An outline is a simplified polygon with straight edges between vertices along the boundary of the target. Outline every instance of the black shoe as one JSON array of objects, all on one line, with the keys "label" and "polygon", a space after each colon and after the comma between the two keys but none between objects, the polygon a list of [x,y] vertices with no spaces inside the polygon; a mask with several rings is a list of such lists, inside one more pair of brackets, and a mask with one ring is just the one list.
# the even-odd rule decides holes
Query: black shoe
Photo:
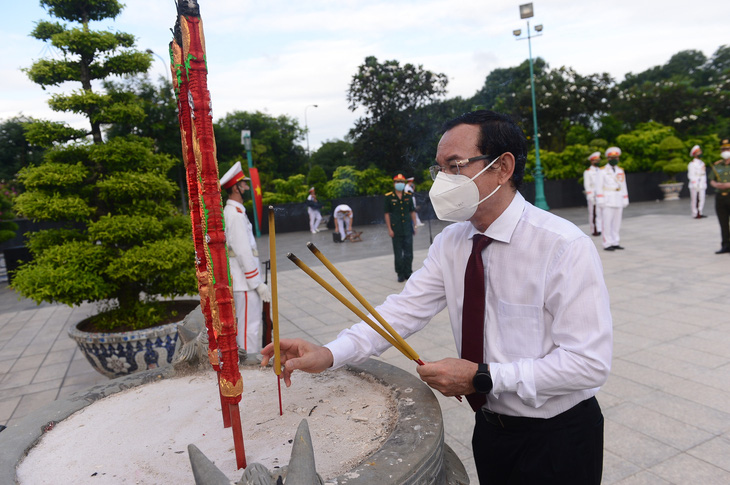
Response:
[{"label": "black shoe", "polygon": [[601,232],[593,232],[592,235],[595,236],[600,236],[601,234]]},{"label": "black shoe", "polygon": [[397,282],[403,282],[407,279],[405,278],[404,277],[399,275],[398,278]]},{"label": "black shoe", "polygon": [[715,254],[719,254],[730,253],[730,247],[726,247],[728,246],[724,247],[723,247],[719,250],[715,252]]},{"label": "black shoe", "polygon": [[616,250],[621,250],[625,249],[625,248],[619,245],[615,245],[612,247]]},{"label": "black shoe", "polygon": [[604,248],[605,251],[614,251],[615,249],[615,247],[613,246],[608,247]]}]

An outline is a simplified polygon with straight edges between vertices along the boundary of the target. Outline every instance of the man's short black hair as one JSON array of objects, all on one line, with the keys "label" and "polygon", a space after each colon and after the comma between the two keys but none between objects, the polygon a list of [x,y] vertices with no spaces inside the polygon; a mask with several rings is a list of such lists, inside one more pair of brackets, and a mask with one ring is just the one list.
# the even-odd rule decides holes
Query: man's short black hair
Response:
[{"label": "man's short black hair", "polygon": [[515,159],[515,167],[511,180],[516,190],[520,188],[523,179],[527,153],[527,141],[521,128],[508,116],[488,110],[478,110],[463,114],[445,123],[442,127],[442,134],[461,124],[480,125],[480,138],[478,142],[478,148],[481,154],[490,156],[486,163],[506,152],[512,153]]}]

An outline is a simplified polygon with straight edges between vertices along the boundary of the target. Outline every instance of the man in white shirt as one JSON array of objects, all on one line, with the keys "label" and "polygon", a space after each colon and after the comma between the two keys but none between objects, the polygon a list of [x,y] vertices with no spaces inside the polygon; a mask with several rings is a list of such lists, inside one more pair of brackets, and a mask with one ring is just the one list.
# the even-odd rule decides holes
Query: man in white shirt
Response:
[{"label": "man in white shirt", "polygon": [[621,250],[625,249],[620,244],[620,231],[623,209],[627,207],[629,203],[626,178],[624,170],[618,165],[621,154],[620,147],[611,147],[606,150],[606,156],[609,163],[600,169],[600,175],[596,189],[596,197],[597,203],[602,212],[603,221],[602,234],[602,242],[604,250],[609,251]]},{"label": "man in white shirt", "polygon": [[688,163],[688,184],[690,193],[692,217],[699,219],[706,217],[703,213],[706,195],[707,184],[706,167],[704,162],[698,158],[702,155],[702,151],[699,145],[694,145],[690,151],[690,155],[694,159]]},{"label": "man in white shirt", "polygon": [[245,191],[249,190],[248,179],[244,175],[239,161],[220,179],[221,187],[227,191],[228,197],[224,210],[225,230],[237,323],[237,342],[240,355],[259,353],[262,345],[262,300],[267,302],[271,300],[270,290],[263,281],[259,270],[260,266],[256,242],[251,225],[243,205]]},{"label": "man in white shirt", "polygon": [[599,164],[601,155],[598,151],[591,154],[588,158],[590,165],[583,173],[584,190],[589,214],[589,223],[590,231],[593,236],[597,236],[601,235],[602,223],[601,209],[596,205],[596,187],[600,174]]},{"label": "man in white shirt", "polygon": [[[447,123],[437,149],[436,165],[431,170],[435,180],[429,195],[439,219],[462,222],[448,226],[436,237],[421,268],[413,274],[400,294],[389,296],[377,310],[405,338],[422,328],[445,307],[448,312],[459,358],[447,358],[417,367],[417,372],[426,383],[446,396],[466,395],[476,414],[472,446],[480,483],[520,483],[599,484],[602,476],[603,417],[594,396],[608,377],[612,353],[612,322],[601,262],[590,238],[568,221],[534,207],[517,192],[523,177],[528,145],[521,130],[509,117],[484,110],[465,114]],[[388,349],[388,343],[362,322],[340,333],[336,340],[322,347],[297,339],[281,341],[284,380],[289,386],[294,369],[315,373],[351,362],[361,362]],[[273,356],[273,345],[263,349],[263,365]],[[468,297],[480,286],[483,297]],[[465,358],[477,348],[477,357]],[[474,308],[482,306],[477,319]],[[487,247],[481,250],[480,241],[486,241]]]}]

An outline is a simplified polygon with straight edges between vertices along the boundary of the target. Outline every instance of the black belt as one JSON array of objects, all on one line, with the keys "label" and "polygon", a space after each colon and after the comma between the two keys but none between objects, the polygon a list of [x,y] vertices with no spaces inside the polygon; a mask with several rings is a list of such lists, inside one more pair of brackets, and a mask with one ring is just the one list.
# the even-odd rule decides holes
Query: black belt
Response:
[{"label": "black belt", "polygon": [[562,413],[550,418],[539,418],[512,416],[495,413],[485,408],[481,409],[482,414],[487,422],[492,425],[503,428],[533,428],[556,423],[569,418],[583,411],[590,406],[595,404],[597,406],[596,398],[592,397],[579,403],[572,408]]}]

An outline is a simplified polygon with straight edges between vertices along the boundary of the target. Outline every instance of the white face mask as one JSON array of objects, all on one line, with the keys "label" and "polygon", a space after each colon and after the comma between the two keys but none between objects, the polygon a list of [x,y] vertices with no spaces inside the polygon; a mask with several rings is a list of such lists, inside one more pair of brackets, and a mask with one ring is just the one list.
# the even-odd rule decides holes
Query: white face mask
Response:
[{"label": "white face mask", "polygon": [[438,218],[443,221],[460,222],[469,220],[474,214],[478,206],[497,192],[502,185],[498,185],[490,194],[479,200],[479,190],[474,180],[493,165],[500,158],[499,156],[471,178],[464,175],[455,175],[439,172],[429,192],[429,196],[435,212]]},{"label": "white face mask", "polygon": [[722,151],[721,153],[721,157],[726,160],[729,159],[730,159],[730,151]]}]

